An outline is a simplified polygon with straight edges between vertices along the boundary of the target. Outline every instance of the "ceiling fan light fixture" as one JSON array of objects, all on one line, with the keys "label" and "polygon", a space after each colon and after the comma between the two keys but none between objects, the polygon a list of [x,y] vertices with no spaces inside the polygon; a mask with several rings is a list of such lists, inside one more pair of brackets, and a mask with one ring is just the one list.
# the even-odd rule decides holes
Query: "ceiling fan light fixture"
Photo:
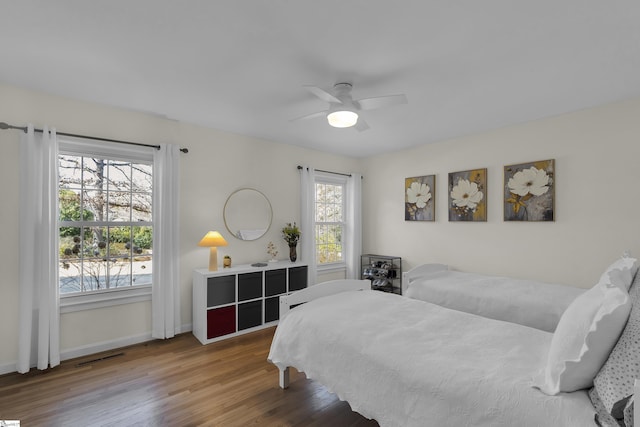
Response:
[{"label": "ceiling fan light fixture", "polygon": [[348,110],[339,110],[337,111],[330,112],[327,116],[328,123],[332,126],[338,128],[346,128],[354,126],[357,122],[358,118],[358,114],[356,112]]}]

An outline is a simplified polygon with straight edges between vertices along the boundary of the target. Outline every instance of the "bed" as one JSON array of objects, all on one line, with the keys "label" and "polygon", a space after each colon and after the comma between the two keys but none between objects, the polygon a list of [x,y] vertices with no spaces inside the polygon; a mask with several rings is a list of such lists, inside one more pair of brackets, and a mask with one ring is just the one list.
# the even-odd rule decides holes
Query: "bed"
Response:
[{"label": "bed", "polygon": [[403,294],[410,298],[418,299],[453,309],[468,312],[495,319],[521,324],[550,332],[554,331],[563,313],[572,301],[584,292],[582,288],[540,282],[538,281],[486,275],[451,270],[446,264],[426,264],[417,267],[403,274]]},{"label": "bed", "polygon": [[[294,367],[324,385],[358,412],[385,427],[402,426],[595,426],[596,411],[587,387],[571,392],[546,393],[541,391],[540,374],[551,358],[550,354],[557,337],[553,333],[532,327],[449,308],[421,300],[369,290],[369,281],[330,281],[281,298],[281,320],[276,330],[268,358],[280,370],[280,386],[287,389],[289,367]],[[612,410],[607,396],[603,396],[605,412]],[[601,417],[599,421],[605,425],[612,420]],[[633,410],[627,395],[625,404]],[[640,320],[640,308],[636,316]]]}]

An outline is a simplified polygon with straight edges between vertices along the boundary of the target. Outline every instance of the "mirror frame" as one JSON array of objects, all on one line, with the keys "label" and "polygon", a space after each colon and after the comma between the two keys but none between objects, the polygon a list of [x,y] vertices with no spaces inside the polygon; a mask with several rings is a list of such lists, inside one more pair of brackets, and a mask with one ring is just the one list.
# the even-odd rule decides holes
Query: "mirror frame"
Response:
[{"label": "mirror frame", "polygon": [[[253,241],[257,240],[265,235],[269,230],[272,224],[273,218],[273,211],[272,206],[269,200],[265,194],[258,190],[250,187],[244,187],[236,190],[229,195],[225,203],[223,210],[223,218],[225,226],[231,235],[237,239],[243,241]],[[263,234],[254,238],[250,239],[243,239],[238,236],[235,231],[233,231],[229,225],[227,216],[227,207],[229,203],[236,194],[245,191],[250,191],[254,192],[263,197],[267,204],[269,213],[268,223]]]}]

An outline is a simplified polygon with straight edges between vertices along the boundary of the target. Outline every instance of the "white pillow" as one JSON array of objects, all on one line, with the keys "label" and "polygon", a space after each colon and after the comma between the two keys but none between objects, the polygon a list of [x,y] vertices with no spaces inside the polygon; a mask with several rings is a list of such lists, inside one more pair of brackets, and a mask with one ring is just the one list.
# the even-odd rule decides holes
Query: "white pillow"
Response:
[{"label": "white pillow", "polygon": [[561,317],[551,342],[546,365],[533,384],[546,394],[555,395],[561,392],[570,392],[590,387],[594,378],[607,359],[626,323],[631,309],[631,303],[627,290],[618,285],[621,276],[626,272],[618,269],[609,271],[601,282],[575,299]]},{"label": "white pillow", "polygon": [[621,287],[628,291],[639,267],[638,260],[629,256],[625,253],[621,258],[613,262],[605,271],[602,275],[597,285],[600,286],[605,286],[608,284],[613,284],[619,287]]}]

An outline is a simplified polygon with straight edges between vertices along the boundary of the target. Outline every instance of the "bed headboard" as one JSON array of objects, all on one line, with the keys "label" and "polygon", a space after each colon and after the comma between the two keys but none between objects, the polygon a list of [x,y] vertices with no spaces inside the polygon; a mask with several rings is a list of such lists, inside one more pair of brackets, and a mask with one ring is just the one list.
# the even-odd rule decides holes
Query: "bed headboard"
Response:
[{"label": "bed headboard", "polygon": [[372,289],[370,280],[343,279],[339,279],[316,284],[287,295],[280,296],[280,309],[279,314],[281,319],[292,307],[324,296],[326,296],[346,291]]},{"label": "bed headboard", "polygon": [[416,267],[408,271],[403,273],[402,282],[402,293],[404,296],[408,287],[412,281],[422,276],[430,274],[436,272],[440,271],[449,270],[449,266],[444,264],[432,263],[434,264],[424,264]]}]

